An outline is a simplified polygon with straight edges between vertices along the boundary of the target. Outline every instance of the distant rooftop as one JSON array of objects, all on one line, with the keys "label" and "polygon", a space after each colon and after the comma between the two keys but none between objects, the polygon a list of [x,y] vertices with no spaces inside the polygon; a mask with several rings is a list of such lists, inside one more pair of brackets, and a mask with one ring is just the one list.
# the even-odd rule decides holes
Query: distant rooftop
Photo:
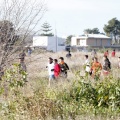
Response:
[{"label": "distant rooftop", "polygon": [[84,34],[86,35],[81,35],[77,37],[79,38],[111,38],[107,36],[102,34]]}]

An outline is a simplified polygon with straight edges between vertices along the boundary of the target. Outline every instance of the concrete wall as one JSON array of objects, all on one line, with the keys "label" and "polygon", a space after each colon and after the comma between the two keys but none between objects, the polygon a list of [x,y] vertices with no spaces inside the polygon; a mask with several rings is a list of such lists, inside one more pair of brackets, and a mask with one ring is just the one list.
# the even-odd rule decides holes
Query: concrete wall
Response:
[{"label": "concrete wall", "polygon": [[61,51],[65,50],[65,45],[66,39],[58,37],[57,38],[57,44],[58,42],[57,47],[57,51]]},{"label": "concrete wall", "polygon": [[77,46],[75,45],[80,46],[86,46],[86,41],[84,37],[84,39],[82,38],[72,37],[71,42],[71,46]]},{"label": "concrete wall", "polygon": [[33,47],[38,47],[36,46],[41,47],[46,47],[48,51],[53,51],[53,52],[65,50],[65,42],[66,40],[62,38],[53,36],[49,37],[45,36],[34,36],[33,39]]},{"label": "concrete wall", "polygon": [[88,38],[86,44],[89,46],[96,46],[96,40],[94,39],[89,38],[89,40]]},{"label": "concrete wall", "polygon": [[102,47],[107,46],[111,46],[111,40],[109,39],[101,39],[103,38],[99,39],[89,38],[88,37],[86,45],[87,44],[89,46],[93,46]]},{"label": "concrete wall", "polygon": [[44,36],[34,36],[33,39],[33,46],[38,46],[43,47],[41,46],[46,47],[47,47],[48,43],[48,37]]},{"label": "concrete wall", "polygon": [[107,39],[103,39],[105,40],[102,40],[102,46],[111,46],[111,40]]},{"label": "concrete wall", "polygon": [[58,37],[48,37],[48,43],[47,50],[55,52],[61,51],[65,50],[65,39]]},{"label": "concrete wall", "polygon": [[71,40],[71,46],[76,46],[77,44],[77,38],[76,37],[72,37]]},{"label": "concrete wall", "polygon": [[81,40],[80,38],[80,46],[86,46],[86,40]]},{"label": "concrete wall", "polygon": [[55,37],[48,37],[48,41],[47,50],[50,51],[56,51],[56,43],[57,45]]}]

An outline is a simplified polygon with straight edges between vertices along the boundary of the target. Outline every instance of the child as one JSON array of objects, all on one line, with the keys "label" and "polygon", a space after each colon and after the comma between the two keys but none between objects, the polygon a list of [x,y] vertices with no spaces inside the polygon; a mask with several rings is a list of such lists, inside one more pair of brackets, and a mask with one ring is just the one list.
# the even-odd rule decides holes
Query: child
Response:
[{"label": "child", "polygon": [[114,49],[111,54],[112,57],[115,57],[116,51],[115,53],[115,49]]},{"label": "child", "polygon": [[107,56],[108,58],[109,54],[108,49],[104,54],[104,56]]}]

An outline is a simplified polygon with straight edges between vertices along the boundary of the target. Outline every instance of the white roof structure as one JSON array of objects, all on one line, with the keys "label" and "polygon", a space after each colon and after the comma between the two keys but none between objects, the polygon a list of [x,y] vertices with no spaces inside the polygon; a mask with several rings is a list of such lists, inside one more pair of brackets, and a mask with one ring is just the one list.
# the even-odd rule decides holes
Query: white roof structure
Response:
[{"label": "white roof structure", "polygon": [[77,38],[104,38],[109,39],[111,38],[107,36],[102,34],[84,34],[86,35],[77,36]]}]

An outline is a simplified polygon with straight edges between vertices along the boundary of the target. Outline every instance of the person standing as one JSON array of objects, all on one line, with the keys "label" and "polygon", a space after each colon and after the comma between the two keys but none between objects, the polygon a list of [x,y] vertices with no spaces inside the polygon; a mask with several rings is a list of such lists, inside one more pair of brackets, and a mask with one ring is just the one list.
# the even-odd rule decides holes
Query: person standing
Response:
[{"label": "person standing", "polygon": [[67,55],[66,53],[66,57],[68,58],[71,58],[71,54],[69,50]]},{"label": "person standing", "polygon": [[87,76],[88,76],[88,75],[90,71],[90,61],[89,63],[88,55],[85,55],[85,63],[84,64],[85,68],[85,72]]},{"label": "person standing", "polygon": [[112,57],[115,57],[116,54],[115,49],[114,49],[111,54]]},{"label": "person standing", "polygon": [[20,59],[19,66],[19,70],[20,74],[22,71],[26,72],[27,70],[26,65],[24,61],[24,58],[18,58]]},{"label": "person standing", "polygon": [[92,76],[93,78],[101,76],[100,75],[100,73],[102,69],[102,66],[100,62],[98,62],[98,58],[96,57],[94,57],[94,61],[91,67]]},{"label": "person standing", "polygon": [[108,75],[110,71],[111,67],[111,64],[107,56],[104,56],[103,59],[103,75]]},{"label": "person standing", "polygon": [[52,60],[54,61],[54,74],[55,78],[58,78],[60,74],[61,68],[60,70],[60,65],[58,64],[58,60],[56,59]]},{"label": "person standing", "polygon": [[108,49],[106,52],[105,50],[104,56],[107,56],[108,58],[109,54]]},{"label": "person standing", "polygon": [[25,55],[25,50],[23,50],[19,55],[19,60],[20,58],[23,62],[24,61],[26,54]]},{"label": "person standing", "polygon": [[96,50],[94,48],[91,53],[92,57],[93,58],[97,56]]},{"label": "person standing", "polygon": [[64,58],[62,57],[58,58],[60,59],[60,63],[59,63],[61,70],[61,76],[65,78],[67,78],[67,70],[69,70],[69,69],[68,65],[64,62]]},{"label": "person standing", "polygon": [[28,56],[31,56],[32,51],[31,48],[28,48]]},{"label": "person standing", "polygon": [[48,60],[48,65],[45,67],[48,68],[49,80],[49,87],[50,85],[51,80],[55,79],[54,72],[54,65],[53,60],[50,56]]},{"label": "person standing", "polygon": [[26,73],[26,68],[25,59],[26,53],[25,55],[25,50],[23,50],[19,55],[19,72],[25,71]]}]

